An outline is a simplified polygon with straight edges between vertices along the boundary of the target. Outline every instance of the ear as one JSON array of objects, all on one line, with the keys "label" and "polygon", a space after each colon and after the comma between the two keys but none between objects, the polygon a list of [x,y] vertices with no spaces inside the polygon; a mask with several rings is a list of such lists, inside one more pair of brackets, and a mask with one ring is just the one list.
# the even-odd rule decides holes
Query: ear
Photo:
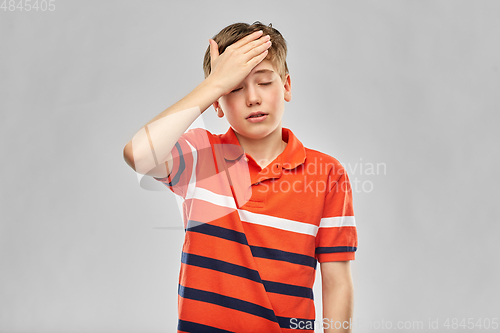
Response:
[{"label": "ear", "polygon": [[291,95],[291,81],[290,74],[287,74],[284,83],[284,100],[288,102],[290,102],[292,96]]},{"label": "ear", "polygon": [[212,105],[215,110],[218,117],[221,118],[225,115],[224,114],[220,105],[219,101],[217,99]]}]

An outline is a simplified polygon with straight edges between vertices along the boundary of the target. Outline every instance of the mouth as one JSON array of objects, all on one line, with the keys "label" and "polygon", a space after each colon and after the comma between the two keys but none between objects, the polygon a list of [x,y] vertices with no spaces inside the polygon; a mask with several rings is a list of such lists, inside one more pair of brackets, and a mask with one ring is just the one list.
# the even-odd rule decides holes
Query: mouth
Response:
[{"label": "mouth", "polygon": [[245,119],[256,118],[262,117],[267,115],[268,115],[268,114],[264,112],[256,111],[257,112],[253,112]]}]

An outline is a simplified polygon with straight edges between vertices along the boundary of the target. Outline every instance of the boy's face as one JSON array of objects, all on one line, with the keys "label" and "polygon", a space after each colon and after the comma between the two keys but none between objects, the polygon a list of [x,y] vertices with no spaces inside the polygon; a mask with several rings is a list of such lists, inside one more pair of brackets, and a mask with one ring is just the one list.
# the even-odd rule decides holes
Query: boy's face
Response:
[{"label": "boy's face", "polygon": [[[291,101],[291,89],[290,76],[286,75],[284,83],[273,66],[271,60],[262,60],[249,74],[233,91],[219,98],[218,103],[214,103],[214,107],[221,106],[217,113],[220,118],[225,115],[229,123],[238,134],[251,139],[259,139],[265,137],[275,130],[281,124],[281,120],[284,112],[284,101]],[[267,114],[261,118],[248,118],[252,112],[258,111]]]}]

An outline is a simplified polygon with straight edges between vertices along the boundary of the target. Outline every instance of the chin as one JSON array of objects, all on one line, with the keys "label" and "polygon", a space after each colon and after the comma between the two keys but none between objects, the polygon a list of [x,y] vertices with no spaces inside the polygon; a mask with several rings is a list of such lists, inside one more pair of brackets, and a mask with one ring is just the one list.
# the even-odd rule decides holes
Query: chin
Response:
[{"label": "chin", "polygon": [[278,129],[278,123],[277,125],[269,126],[264,126],[257,128],[245,128],[245,130],[239,133],[244,136],[251,139],[260,139],[265,137],[269,135]]}]

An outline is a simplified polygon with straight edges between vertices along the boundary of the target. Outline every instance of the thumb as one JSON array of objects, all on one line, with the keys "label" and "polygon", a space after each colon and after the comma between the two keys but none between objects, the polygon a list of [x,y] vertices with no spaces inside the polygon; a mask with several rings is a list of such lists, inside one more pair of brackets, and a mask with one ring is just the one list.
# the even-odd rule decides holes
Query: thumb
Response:
[{"label": "thumb", "polygon": [[211,59],[212,63],[215,59],[217,59],[219,55],[218,46],[216,42],[212,39],[209,39],[210,47],[210,51]]}]

